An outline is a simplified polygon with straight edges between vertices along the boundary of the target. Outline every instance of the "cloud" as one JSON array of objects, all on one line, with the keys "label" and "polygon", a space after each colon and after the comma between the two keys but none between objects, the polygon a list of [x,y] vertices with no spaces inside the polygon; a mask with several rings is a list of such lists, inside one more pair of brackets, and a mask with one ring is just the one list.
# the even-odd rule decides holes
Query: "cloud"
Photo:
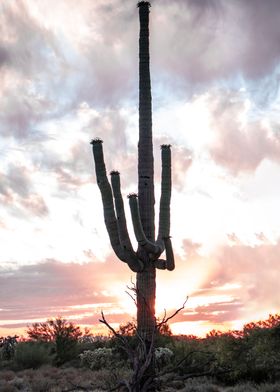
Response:
[{"label": "cloud", "polygon": [[231,322],[239,318],[240,313],[240,309],[243,305],[238,299],[234,299],[229,301],[216,302],[199,306],[192,308],[186,309],[179,313],[174,320],[174,322],[186,322],[200,321],[207,322],[210,324],[222,324],[226,322]]},{"label": "cloud", "polygon": [[0,46],[0,67],[1,67],[8,63],[9,61],[9,56],[8,52],[5,47],[1,46],[3,47]]},{"label": "cloud", "polygon": [[188,258],[192,258],[197,256],[198,254],[198,252],[201,246],[201,244],[191,241],[193,240],[188,239],[184,239],[183,242],[183,248],[184,252]]},{"label": "cloud", "polygon": [[[137,62],[137,22],[137,10],[134,4],[113,2],[111,6],[106,6],[101,2],[82,1],[78,4],[74,2],[62,1],[55,8],[55,17],[46,1],[39,2],[20,0],[19,1],[5,5],[0,20],[2,28],[0,58],[5,67],[2,71],[2,87],[6,93],[1,105],[5,110],[5,115],[2,119],[3,130],[10,129],[18,137],[28,137],[29,128],[33,128],[38,122],[58,116],[74,108],[81,102],[86,101],[99,107],[114,106],[122,100],[137,94],[137,75],[134,71]],[[130,17],[133,8],[134,19]],[[9,113],[9,108],[13,108],[13,112]],[[136,35],[134,39],[133,29]]]},{"label": "cloud", "polygon": [[49,210],[47,205],[42,196],[34,194],[30,194],[29,197],[22,200],[22,206],[23,206],[30,212],[34,215],[37,216],[44,216],[48,214]]},{"label": "cloud", "polygon": [[[102,1],[92,2],[85,0],[78,3],[62,1],[56,7],[55,19],[45,1],[38,3],[21,0],[5,5],[1,17],[1,38],[0,61],[3,66],[0,75],[3,94],[1,102],[1,120],[2,136],[14,136],[21,139],[45,138],[40,131],[42,122],[52,119],[58,118],[75,108],[84,101],[97,108],[116,107],[130,100],[135,103],[137,99],[137,68],[138,14],[135,4],[127,1],[123,2],[112,1],[105,5]],[[187,1],[183,2],[178,0],[171,3],[163,1],[154,2],[151,15],[151,29],[152,69],[155,81],[155,90],[159,87],[161,75],[167,74],[174,91],[181,85],[185,90],[184,80],[190,87],[190,91],[195,90],[200,83],[226,77],[240,71],[240,66],[249,77],[255,77],[271,70],[279,58],[277,48],[279,37],[277,23],[273,23],[279,7],[277,1],[271,0],[269,4],[257,0],[257,6],[252,2],[198,1]],[[80,25],[79,29],[73,28],[73,24]],[[255,40],[255,31],[259,38]]]},{"label": "cloud", "polygon": [[215,268],[213,268],[211,279],[217,287],[227,284],[232,284],[237,283],[241,286],[238,290],[238,296],[247,310],[252,309],[256,311],[263,309],[275,309],[279,308],[280,304],[279,298],[275,294],[275,289],[278,284],[278,266],[279,260],[278,256],[280,251],[280,241],[275,244],[264,242],[254,246],[250,246],[242,244],[238,244],[231,246],[225,246],[217,250]]},{"label": "cloud", "polygon": [[[243,1],[228,2],[224,0],[204,1],[172,1],[174,2],[161,1],[153,3],[152,12],[152,53],[153,63],[158,72],[168,75],[169,84],[175,83],[178,78],[183,82],[182,88],[188,88],[192,90],[204,83],[208,83],[221,78],[229,78],[239,73],[250,79],[255,79],[263,77],[267,71],[271,73],[278,63],[280,58],[278,49],[280,36],[279,29],[277,29],[277,16],[280,10],[279,2],[275,0],[264,2],[260,0],[243,2]],[[180,89],[180,82],[176,87]]]},{"label": "cloud", "polygon": [[[274,293],[278,283],[278,257],[280,250],[280,241],[274,244],[268,242],[264,233],[259,233],[258,237],[259,243],[253,246],[246,245],[233,237],[232,245],[224,245],[217,248],[209,255],[201,255],[197,252],[200,244],[193,243],[190,239],[186,239],[183,244],[185,255],[181,256],[176,255],[176,269],[170,278],[162,275],[161,279],[170,285],[173,278],[176,282],[176,287],[181,290],[184,281],[185,289],[189,295],[189,299],[184,310],[180,312],[172,322],[176,323],[183,322],[206,322],[209,330],[214,323],[216,328],[223,328],[224,324],[228,328],[236,328],[235,320],[247,320],[266,317],[269,312],[276,312],[280,305],[279,297]],[[192,286],[192,280],[196,279],[196,284]],[[173,310],[169,309],[167,313],[171,314]]]},{"label": "cloud", "polygon": [[44,28],[31,14],[30,10],[24,1],[19,1],[5,5],[0,18],[2,29],[1,39],[5,56],[5,67],[0,68],[0,76],[2,88],[0,125],[2,130],[1,136],[11,137],[13,135],[19,139],[39,139],[40,132],[33,132],[41,120],[57,112],[57,106],[55,102],[57,98],[57,87],[55,82],[58,78],[54,75],[59,75],[59,71],[55,69],[57,64],[56,48],[53,33]]},{"label": "cloud", "polygon": [[[197,253],[198,245],[187,239],[183,244],[188,256],[187,264],[184,256],[176,256],[176,268],[172,276],[165,271],[158,273],[158,299],[167,308],[168,314],[172,314],[175,300],[180,305],[184,298],[183,294],[189,293],[190,297],[186,307],[172,322],[206,322],[210,329],[212,325],[234,325],[235,320],[247,320],[258,317],[264,317],[268,309],[277,309],[280,305],[275,289],[278,277],[277,273],[280,244],[260,244],[253,247],[239,244],[221,247],[210,257],[202,256]],[[93,252],[85,251],[89,262],[84,264],[68,263],[61,263],[55,260],[49,260],[36,264],[6,269],[2,267],[0,271],[1,320],[3,325],[14,327],[28,324],[31,320],[44,319],[59,315],[83,324],[97,324],[102,308],[107,316],[108,321],[114,323],[125,322],[131,318],[119,292],[121,286],[130,281],[131,272],[125,264],[111,256],[103,264],[94,260]],[[169,291],[174,293],[174,283],[178,292],[171,303],[168,299]]]},{"label": "cloud", "polygon": [[280,150],[280,143],[276,133],[271,130],[271,125],[268,119],[265,123],[260,114],[256,114],[252,105],[243,91],[226,90],[222,89],[208,93],[206,100],[210,115],[210,123],[216,139],[209,146],[210,155],[216,163],[227,168],[232,174],[236,175],[242,172],[254,172],[263,160],[268,159],[279,162]]},{"label": "cloud", "polygon": [[260,0],[256,1],[252,0],[245,2],[239,1],[237,2],[238,6],[242,6],[242,10],[244,14],[244,21],[248,27],[247,48],[245,59],[240,61],[244,63],[244,70],[246,75],[253,78],[270,71],[276,66],[280,59],[278,49],[279,45],[280,33],[277,27],[277,15],[280,9],[280,3],[276,0],[271,0],[268,2],[264,2]]},{"label": "cloud", "polygon": [[183,145],[178,144],[175,139],[171,136],[158,136],[156,135],[153,142],[154,150],[155,181],[160,184],[161,180],[161,149],[158,147],[164,144],[171,144],[171,151],[172,179],[172,185],[177,191],[182,191],[185,185],[185,179],[188,171],[192,164],[193,160],[193,152],[187,147]]},{"label": "cloud", "polygon": [[7,168],[6,172],[0,172],[0,178],[1,182],[0,189],[0,199],[4,203],[5,207],[21,215],[25,216],[27,212],[37,216],[43,216],[48,214],[48,208],[44,198],[35,191],[32,180],[32,173],[30,169],[23,165],[11,163]]},{"label": "cloud", "polygon": [[[68,263],[62,263],[55,260],[47,260],[38,264],[21,266],[14,269],[0,268],[0,288],[1,300],[0,311],[2,323],[7,319],[7,324],[21,325],[33,319],[43,319],[61,315],[67,318],[74,317],[75,320],[88,323],[92,321],[97,322],[102,308],[109,315],[116,312],[116,308],[122,308],[110,287],[113,281],[125,281],[129,281],[129,269],[118,260],[111,257],[104,263],[92,261],[84,264]],[[125,314],[121,309],[116,316],[109,316],[110,320],[126,322],[121,316]]]}]

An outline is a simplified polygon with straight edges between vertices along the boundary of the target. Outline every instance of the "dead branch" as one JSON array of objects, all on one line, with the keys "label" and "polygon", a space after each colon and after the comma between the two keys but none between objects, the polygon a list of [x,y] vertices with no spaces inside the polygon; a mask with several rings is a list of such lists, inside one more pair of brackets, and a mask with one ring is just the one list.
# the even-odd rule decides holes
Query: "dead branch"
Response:
[{"label": "dead branch", "polygon": [[99,319],[100,322],[105,325],[122,344],[121,348],[127,353],[128,357],[132,364],[134,361],[134,352],[129,345],[129,344],[125,336],[123,336],[116,331],[107,321],[105,318],[103,311],[101,311],[101,313],[102,319]]},{"label": "dead branch", "polygon": [[168,323],[168,321],[175,317],[179,312],[185,308],[185,305],[188,300],[188,296],[187,295],[186,299],[181,307],[177,309],[174,313],[167,317],[166,316],[166,310],[164,310],[164,314],[163,318],[161,322],[157,323],[157,329],[159,330],[161,326]]}]

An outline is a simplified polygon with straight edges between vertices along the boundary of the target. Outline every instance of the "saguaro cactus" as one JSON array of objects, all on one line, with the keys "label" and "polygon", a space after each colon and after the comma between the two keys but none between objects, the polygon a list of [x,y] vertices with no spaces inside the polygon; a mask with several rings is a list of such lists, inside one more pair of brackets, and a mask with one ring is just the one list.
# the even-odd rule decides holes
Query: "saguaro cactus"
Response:
[{"label": "saguaro cactus", "polygon": [[[138,4],[139,10],[140,26],[139,49],[139,133],[138,156],[138,194],[132,194],[128,196],[134,231],[138,244],[136,252],[132,247],[127,228],[120,182],[120,175],[118,171],[111,171],[111,185],[107,178],[102,145],[102,140],[96,138],[91,141],[94,159],[97,182],[101,192],[105,223],[113,250],[119,259],[128,264],[129,268],[136,273],[137,317],[137,327],[138,333],[148,349],[152,343],[156,328],[155,313],[156,279],[156,268],[171,270],[175,268],[174,259],[170,235],[170,210],[171,188],[171,145],[161,145],[162,172],[161,181],[161,191],[158,234],[155,238],[154,187],[154,165],[152,135],[152,107],[149,56],[149,12],[150,2],[141,0]],[[165,251],[167,259],[160,259],[161,254]]]}]

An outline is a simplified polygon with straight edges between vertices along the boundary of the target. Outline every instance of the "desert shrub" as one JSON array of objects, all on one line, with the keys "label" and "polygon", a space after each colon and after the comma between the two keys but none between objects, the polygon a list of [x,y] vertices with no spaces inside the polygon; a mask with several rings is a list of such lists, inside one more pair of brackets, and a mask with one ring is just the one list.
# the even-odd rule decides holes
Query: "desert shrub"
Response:
[{"label": "desert shrub", "polygon": [[212,370],[216,377],[217,380],[226,384],[233,384],[247,378],[243,378],[246,373],[246,363],[243,359],[246,348],[244,344],[244,340],[242,338],[231,333],[223,333],[216,331],[212,331],[203,342],[204,346],[206,350],[212,353],[215,358],[215,360],[212,365]]},{"label": "desert shrub", "polygon": [[267,383],[268,384],[260,384],[258,387],[258,391],[261,392],[279,392],[280,390],[280,383],[271,384]]},{"label": "desert shrub", "polygon": [[205,342],[216,355],[218,363],[222,366],[232,370],[218,377],[219,381],[234,384],[241,381],[250,381],[258,384],[266,382],[274,382],[279,379],[280,359],[280,314],[270,315],[267,320],[249,323],[245,325],[242,331],[231,331],[224,333],[215,331],[209,334]]},{"label": "desert shrub", "polygon": [[18,366],[25,369],[30,368],[37,368],[43,365],[51,363],[53,359],[53,355],[50,354],[51,349],[51,345],[49,344],[38,342],[22,342],[17,345],[15,353],[15,361]]},{"label": "desert shrub", "polygon": [[14,376],[16,377],[12,380],[11,380],[10,384],[12,385],[20,391],[24,391],[26,388],[26,383],[24,379],[18,376]]},{"label": "desert shrub", "polygon": [[186,380],[185,382],[185,386],[182,392],[221,392],[225,390],[216,384],[215,384],[211,378],[205,377],[198,377],[200,378],[195,378]]},{"label": "desert shrub", "polygon": [[258,390],[257,386],[256,385],[249,382],[244,382],[246,383],[240,383],[234,386],[225,388],[225,392],[257,392]]},{"label": "desert shrub", "polygon": [[248,335],[244,337],[247,349],[244,357],[246,364],[246,378],[247,378],[256,382],[275,381],[280,367],[280,354],[279,350],[280,346],[280,342],[278,336],[274,335],[275,329],[259,328],[253,328]]},{"label": "desert shrub", "polygon": [[13,371],[9,370],[4,370],[2,371],[1,371],[0,375],[0,379],[3,380],[8,381],[12,380],[15,376],[15,373]]},{"label": "desert shrub", "polygon": [[[29,391],[36,391],[40,390],[41,392],[46,391],[51,392],[49,391],[55,392],[55,391],[59,392],[64,389],[70,388],[71,385],[67,382],[64,376],[64,372],[59,368],[52,367],[45,365],[37,369],[26,369],[18,372],[18,377],[23,380],[25,387]],[[57,389],[54,389],[56,385]]]},{"label": "desert shrub", "polygon": [[276,381],[279,373],[280,363],[280,351],[279,353],[280,341],[278,336],[275,332],[275,328],[262,327],[257,323],[250,323],[245,326],[243,331],[232,331],[225,333],[217,332],[209,334],[205,342],[206,347],[215,354],[217,360],[215,369],[221,368],[230,370],[228,372],[220,373],[217,377],[218,381],[228,384],[235,384],[242,381],[249,381],[257,383],[272,381]]},{"label": "desert shrub", "polygon": [[173,351],[170,349],[166,347],[157,347],[155,350],[155,355],[156,367],[159,369],[161,369],[171,363],[172,358],[173,360],[174,355]]},{"label": "desert shrub", "polygon": [[55,346],[56,358],[56,363],[59,365],[71,360],[77,356],[77,346],[78,342],[82,335],[82,331],[81,331],[79,326],[60,317],[54,319],[50,319],[45,322],[35,323],[28,327],[27,333],[30,339],[34,341],[41,342],[53,342]]},{"label": "desert shrub", "polygon": [[88,367],[89,368],[93,370],[98,370],[102,368],[110,367],[114,361],[113,352],[114,351],[110,348],[99,348],[97,349],[92,351],[88,350],[83,352],[80,356],[82,366]]},{"label": "desert shrub", "polygon": [[17,342],[18,337],[19,336],[15,335],[14,336],[0,337],[0,359],[5,360],[10,360],[14,357],[15,349]]},{"label": "desert shrub", "polygon": [[1,392],[18,392],[17,388],[9,383],[5,381],[1,381],[0,379],[0,388]]},{"label": "desert shrub", "polygon": [[176,368],[176,372],[181,376],[185,376],[189,374],[193,374],[197,375],[206,372],[211,372],[215,368],[217,360],[215,354],[206,346],[204,341],[193,336],[187,337],[180,337],[176,339],[171,347],[174,353],[174,357],[173,362]]},{"label": "desert shrub", "polygon": [[173,343],[168,345],[168,346],[174,353],[175,357],[179,360],[183,358],[191,352],[194,352],[202,349],[202,340],[197,338],[194,336],[178,336],[180,337],[175,337],[172,342]]},{"label": "desert shrub", "polygon": [[[101,369],[93,372],[91,377],[93,390],[97,392],[98,391],[106,391],[115,390],[116,386],[119,384],[120,380],[126,380],[130,378],[130,372],[128,369],[124,368],[113,368],[109,369]],[[120,391],[126,390],[124,389],[117,389]]]},{"label": "desert shrub", "polygon": [[220,392],[222,391],[217,385],[211,384],[206,385],[186,386],[183,390],[183,392]]},{"label": "desert shrub", "polygon": [[92,351],[99,348],[108,347],[113,347],[113,344],[108,336],[96,335],[98,336],[84,336],[80,338],[77,344],[77,353],[80,354],[85,351],[89,350]]},{"label": "desert shrub", "polygon": [[48,392],[53,390],[56,386],[56,382],[50,378],[42,377],[41,377],[40,373],[36,373],[33,378],[29,380],[30,390],[33,392]]}]

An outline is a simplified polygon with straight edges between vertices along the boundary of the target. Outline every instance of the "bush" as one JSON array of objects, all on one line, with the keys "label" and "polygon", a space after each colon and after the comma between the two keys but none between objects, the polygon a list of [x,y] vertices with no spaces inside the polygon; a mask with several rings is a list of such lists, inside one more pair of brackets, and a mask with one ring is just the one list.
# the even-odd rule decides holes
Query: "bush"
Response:
[{"label": "bush", "polygon": [[157,368],[160,369],[166,366],[171,363],[171,361],[174,356],[174,355],[173,351],[168,348],[164,347],[159,347],[155,349],[155,359]]},{"label": "bush", "polygon": [[111,339],[107,336],[103,336],[97,335],[99,336],[86,336],[79,339],[77,346],[77,353],[80,354],[88,350],[92,351],[99,348],[110,347],[114,348],[113,347],[113,341],[112,343],[113,338]]},{"label": "bush", "polygon": [[0,337],[0,358],[3,360],[10,360],[14,357],[15,349],[17,342],[18,337],[19,336],[15,335],[14,336]]},{"label": "bush", "polygon": [[92,351],[90,350],[84,351],[80,356],[82,366],[88,367],[93,370],[98,370],[104,368],[109,367],[115,362],[115,357],[113,356],[113,352],[111,348],[99,348],[97,349]]},{"label": "bush", "polygon": [[0,388],[1,392],[17,392],[17,391],[16,387],[4,381],[0,380]]},{"label": "bush", "polygon": [[53,355],[51,355],[51,346],[50,344],[35,342],[22,342],[17,345],[15,353],[15,360],[17,365],[21,368],[25,369],[30,368],[34,368],[32,369],[38,368],[43,365],[51,363],[53,359]]},{"label": "bush", "polygon": [[77,356],[77,348],[78,340],[82,337],[82,333],[79,326],[60,317],[54,319],[50,319],[45,322],[35,323],[28,327],[27,333],[30,339],[34,341],[41,342],[52,342],[55,344],[56,358],[56,363],[59,365],[71,360]]}]

